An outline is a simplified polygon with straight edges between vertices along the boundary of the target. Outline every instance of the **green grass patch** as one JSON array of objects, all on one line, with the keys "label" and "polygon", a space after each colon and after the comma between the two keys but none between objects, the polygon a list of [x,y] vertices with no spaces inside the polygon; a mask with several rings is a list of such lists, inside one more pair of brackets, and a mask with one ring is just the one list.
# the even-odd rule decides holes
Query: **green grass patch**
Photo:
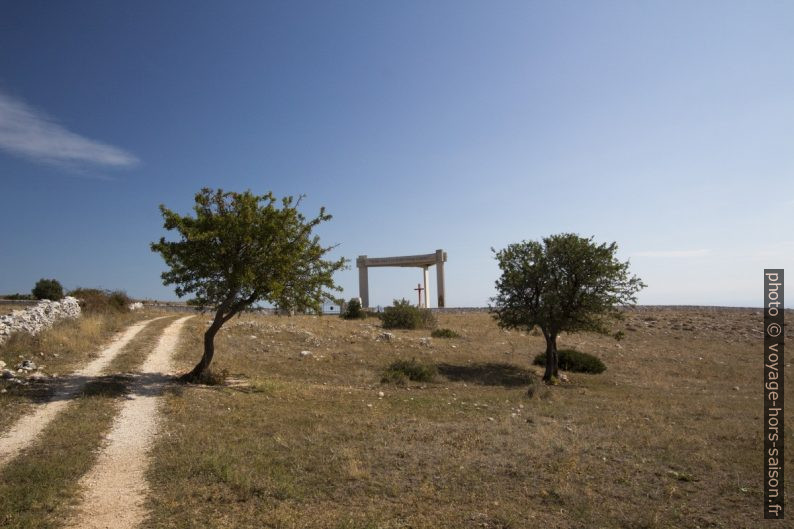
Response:
[{"label": "green grass patch", "polygon": [[451,329],[445,328],[439,328],[441,329],[436,329],[432,331],[431,336],[434,338],[456,338],[460,337],[460,334]]}]

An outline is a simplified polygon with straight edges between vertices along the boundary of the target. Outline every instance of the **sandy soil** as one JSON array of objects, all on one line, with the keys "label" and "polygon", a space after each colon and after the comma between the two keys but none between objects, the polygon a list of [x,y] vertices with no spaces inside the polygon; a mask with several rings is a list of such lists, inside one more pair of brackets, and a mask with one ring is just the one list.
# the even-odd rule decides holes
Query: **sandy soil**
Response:
[{"label": "sandy soil", "polygon": [[110,363],[124,348],[131,341],[150,323],[161,318],[154,318],[133,325],[117,335],[105,349],[100,352],[98,357],[92,361],[81,370],[67,377],[63,377],[66,381],[62,388],[55,392],[49,401],[37,406],[33,412],[23,416],[4,434],[0,438],[0,467],[12,459],[24,448],[39,435],[50,422],[64,409],[90,378],[100,375]]},{"label": "sandy soil", "polygon": [[148,452],[158,428],[158,416],[159,396],[169,379],[166,374],[171,370],[171,358],[183,325],[192,315],[175,321],[165,329],[157,345],[142,367],[142,372],[131,386],[128,398],[116,419],[95,466],[81,481],[84,497],[78,513],[66,527],[83,529],[100,528],[126,529],[137,526],[145,516],[143,502],[148,489],[144,474],[149,463]]}]

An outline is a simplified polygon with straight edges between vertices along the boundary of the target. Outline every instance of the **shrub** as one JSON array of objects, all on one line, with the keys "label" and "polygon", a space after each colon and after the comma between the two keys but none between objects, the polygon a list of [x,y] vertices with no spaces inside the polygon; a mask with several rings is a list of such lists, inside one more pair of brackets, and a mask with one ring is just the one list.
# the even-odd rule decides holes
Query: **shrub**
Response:
[{"label": "shrub", "polygon": [[430,309],[423,309],[413,306],[406,299],[394,300],[394,305],[391,307],[386,307],[381,316],[383,324],[383,328],[390,329],[404,329],[433,328],[436,324],[436,320]]},{"label": "shrub", "polygon": [[436,329],[431,332],[431,336],[435,338],[456,338],[461,336],[458,333],[450,329],[446,328],[442,328],[440,329]]},{"label": "shrub", "polygon": [[389,365],[382,375],[381,383],[404,383],[408,380],[418,382],[429,382],[433,380],[437,373],[437,368],[433,365],[422,364],[415,359],[409,360],[398,360]]},{"label": "shrub", "polygon": [[26,294],[16,293],[0,296],[3,300],[11,300],[15,301],[22,300],[33,300],[36,298],[31,294]]},{"label": "shrub", "polygon": [[56,279],[47,279],[41,278],[36,284],[32,290],[32,293],[35,299],[41,300],[45,299],[53,301],[59,301],[64,297],[63,288],[61,284]]},{"label": "shrub", "polygon": [[340,313],[340,316],[344,319],[350,320],[351,319],[362,319],[367,317],[366,311],[363,310],[360,300],[357,298],[352,298],[347,304],[345,310]]},{"label": "shrub", "polygon": [[125,292],[119,290],[113,291],[99,289],[79,288],[70,292],[69,295],[77,298],[83,311],[89,313],[129,312],[129,305],[132,301]]},{"label": "shrub", "polygon": [[[558,350],[558,364],[560,369],[568,371],[595,374],[601,373],[606,370],[605,364],[597,357],[593,355],[570,349],[568,350]],[[533,361],[534,365],[545,366],[546,356],[545,352],[537,355]]]}]

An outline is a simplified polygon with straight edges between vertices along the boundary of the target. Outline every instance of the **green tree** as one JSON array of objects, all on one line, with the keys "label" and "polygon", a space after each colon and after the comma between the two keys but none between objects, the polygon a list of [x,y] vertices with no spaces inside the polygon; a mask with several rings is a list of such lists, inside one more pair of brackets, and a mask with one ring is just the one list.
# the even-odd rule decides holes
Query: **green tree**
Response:
[{"label": "green tree", "polygon": [[60,301],[64,296],[62,285],[55,279],[46,279],[42,278],[37,282],[32,290],[32,293],[35,299],[39,300],[43,300],[45,299],[53,301]]},{"label": "green tree", "polygon": [[617,244],[595,244],[592,238],[581,237],[575,234],[559,234],[544,238],[542,242],[528,241],[513,244],[495,253],[502,275],[496,282],[497,295],[493,298],[492,314],[501,328],[512,328],[530,331],[536,326],[540,328],[546,341],[546,357],[544,381],[548,382],[558,375],[557,339],[560,333],[587,331],[610,335],[611,323],[623,317],[620,307],[636,303],[636,294],[645,286],[640,279],[629,274],[629,263],[616,259]]},{"label": "green tree", "polygon": [[161,254],[169,268],[162,276],[164,285],[175,284],[178,297],[193,293],[196,303],[215,311],[214,319],[204,335],[204,351],[200,362],[184,378],[189,381],[200,379],[211,363],[214,353],[214,338],[221,327],[235,315],[256,302],[269,302],[281,308],[320,310],[322,301],[330,296],[328,290],[341,290],[333,283],[333,273],[345,267],[345,259],[329,260],[323,259],[333,247],[323,247],[311,230],[332,217],[322,208],[316,217],[308,219],[298,211],[301,198],[286,197],[279,200],[271,193],[259,196],[247,191],[242,193],[204,188],[195,195],[194,215],[182,216],[160,205],[166,230],[177,230],[179,241],[167,241],[164,237],[150,245],[153,251]]}]

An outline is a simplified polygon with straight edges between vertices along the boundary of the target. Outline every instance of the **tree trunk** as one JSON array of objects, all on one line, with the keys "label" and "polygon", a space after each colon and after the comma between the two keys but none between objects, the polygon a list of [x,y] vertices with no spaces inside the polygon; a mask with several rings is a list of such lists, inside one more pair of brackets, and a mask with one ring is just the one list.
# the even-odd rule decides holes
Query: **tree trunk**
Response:
[{"label": "tree trunk", "polygon": [[184,381],[193,382],[198,381],[209,367],[214,355],[214,339],[224,322],[224,319],[220,310],[216,315],[211,325],[204,334],[204,351],[201,359],[191,372],[183,376]]},{"label": "tree trunk", "polygon": [[552,377],[559,377],[558,368],[558,358],[556,341],[557,337],[556,335],[546,335],[546,357],[545,370],[543,380],[548,383],[552,380]]}]

